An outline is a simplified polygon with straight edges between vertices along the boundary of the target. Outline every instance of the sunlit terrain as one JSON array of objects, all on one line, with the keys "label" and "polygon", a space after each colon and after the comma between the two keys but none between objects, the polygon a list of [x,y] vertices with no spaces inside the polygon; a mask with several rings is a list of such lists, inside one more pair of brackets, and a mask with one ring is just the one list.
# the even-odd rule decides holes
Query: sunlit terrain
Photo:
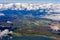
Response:
[{"label": "sunlit terrain", "polygon": [[[3,40],[23,40],[26,38],[23,37],[30,37],[31,39],[30,40],[37,40],[38,39],[39,40],[39,38],[40,37],[42,36],[43,38],[41,39],[44,40],[45,38],[44,37],[49,38],[53,38],[51,39],[46,39],[47,40],[51,40],[55,39],[59,40],[60,38],[60,4],[56,4],[50,3],[46,4],[42,4],[28,3],[10,3],[6,4],[0,4],[0,39]],[[33,39],[33,38],[37,37],[38,37],[37,39]],[[24,38],[24,39],[20,39],[23,38]],[[27,40],[28,40],[30,39],[26,39]],[[31,37],[32,35],[32,38]]]}]

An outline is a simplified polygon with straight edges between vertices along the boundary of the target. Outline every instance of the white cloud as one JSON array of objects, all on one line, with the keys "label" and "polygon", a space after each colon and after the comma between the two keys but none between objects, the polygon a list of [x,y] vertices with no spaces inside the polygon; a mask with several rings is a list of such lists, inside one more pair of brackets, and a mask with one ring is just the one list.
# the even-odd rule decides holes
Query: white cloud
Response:
[{"label": "white cloud", "polygon": [[50,26],[52,30],[53,29],[54,31],[58,31],[60,28],[56,26]]},{"label": "white cloud", "polygon": [[13,23],[11,21],[7,21],[7,23]]},{"label": "white cloud", "polygon": [[4,37],[2,36],[7,36],[8,34],[12,34],[14,32],[7,30],[9,29],[6,29],[0,32],[0,38]]},{"label": "white cloud", "polygon": [[56,20],[60,20],[60,14],[50,14],[52,15],[47,15],[42,18],[46,18]]},{"label": "white cloud", "polygon": [[34,3],[36,4],[28,3],[11,3],[7,4],[0,4],[0,10],[6,10],[7,9],[16,10],[20,9],[18,10],[24,10],[26,8],[28,10],[35,10],[40,8],[41,9],[49,9],[50,8],[57,12],[60,12],[60,4],[55,4],[51,3],[45,4],[38,4]]},{"label": "white cloud", "polygon": [[4,13],[0,13],[0,16],[5,16],[5,14]]},{"label": "white cloud", "polygon": [[0,9],[4,8],[3,7],[3,4],[0,4]]},{"label": "white cloud", "polygon": [[10,33],[9,32],[9,31],[10,30],[6,29],[1,32],[0,33],[0,38]]}]

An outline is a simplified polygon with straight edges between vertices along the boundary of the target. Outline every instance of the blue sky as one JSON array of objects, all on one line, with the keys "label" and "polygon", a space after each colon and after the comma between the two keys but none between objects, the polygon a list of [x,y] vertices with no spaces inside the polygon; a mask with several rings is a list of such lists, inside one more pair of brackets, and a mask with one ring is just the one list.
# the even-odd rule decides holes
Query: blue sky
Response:
[{"label": "blue sky", "polygon": [[60,3],[60,0],[0,0],[0,3],[9,3],[14,2],[18,2],[25,3],[23,2],[30,3]]}]

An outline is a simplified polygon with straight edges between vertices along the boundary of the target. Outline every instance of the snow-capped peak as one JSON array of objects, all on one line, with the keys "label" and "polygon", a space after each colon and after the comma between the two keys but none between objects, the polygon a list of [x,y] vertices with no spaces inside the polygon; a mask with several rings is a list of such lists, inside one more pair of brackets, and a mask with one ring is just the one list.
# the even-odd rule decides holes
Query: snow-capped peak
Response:
[{"label": "snow-capped peak", "polygon": [[32,3],[10,3],[8,4],[0,4],[0,10],[4,10],[8,9],[15,10],[25,10],[23,9],[31,10],[44,9],[52,9],[57,12],[60,12],[60,4],[55,4],[51,3],[45,4],[38,4],[34,3],[36,4]]}]

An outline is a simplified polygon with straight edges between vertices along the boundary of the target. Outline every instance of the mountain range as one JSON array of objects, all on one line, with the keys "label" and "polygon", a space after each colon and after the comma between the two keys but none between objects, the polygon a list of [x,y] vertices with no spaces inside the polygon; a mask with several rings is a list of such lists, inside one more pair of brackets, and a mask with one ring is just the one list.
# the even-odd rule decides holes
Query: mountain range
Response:
[{"label": "mountain range", "polygon": [[0,4],[0,15],[1,17],[4,16],[2,17],[7,16],[9,17],[7,18],[11,17],[15,17],[14,18],[16,17],[25,18],[23,17],[28,18],[43,18],[55,20],[60,20],[60,4],[55,4],[51,3],[45,4],[40,4],[28,3],[9,3],[7,4]]}]

